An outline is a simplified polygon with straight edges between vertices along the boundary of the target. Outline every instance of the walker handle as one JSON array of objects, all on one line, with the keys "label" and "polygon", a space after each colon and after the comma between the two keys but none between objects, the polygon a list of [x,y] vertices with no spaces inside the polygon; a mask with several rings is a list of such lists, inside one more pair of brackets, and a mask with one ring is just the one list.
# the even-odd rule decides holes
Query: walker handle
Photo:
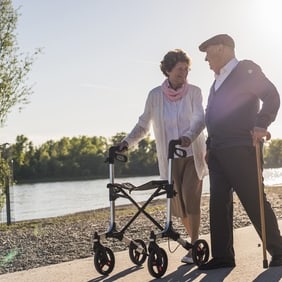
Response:
[{"label": "walker handle", "polygon": [[170,140],[169,145],[168,157],[169,159],[173,159],[174,158],[174,154],[175,154],[179,157],[183,158],[186,157],[186,152],[185,150],[175,146],[180,145],[181,145],[181,139],[174,139],[176,140],[172,139],[174,140]]}]

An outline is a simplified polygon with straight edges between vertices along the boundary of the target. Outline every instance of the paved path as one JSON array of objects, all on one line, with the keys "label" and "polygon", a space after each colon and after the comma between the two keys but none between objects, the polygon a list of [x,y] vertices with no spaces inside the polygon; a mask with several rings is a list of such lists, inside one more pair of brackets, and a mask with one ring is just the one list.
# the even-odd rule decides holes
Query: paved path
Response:
[{"label": "paved path", "polygon": [[[180,263],[180,259],[186,252],[181,246],[173,253],[169,253],[167,242],[160,245],[167,251],[168,257],[168,268],[164,276],[159,279],[155,279],[149,274],[146,261],[142,267],[135,266],[130,259],[127,250],[115,253],[115,257],[116,261],[114,270],[108,277],[104,277],[99,274],[94,267],[92,258],[83,259],[29,270],[2,275],[0,275],[0,282],[6,281],[13,282],[98,282],[103,281],[107,282],[114,281],[142,282],[151,281],[168,281],[172,282],[181,281],[187,281],[218,282],[222,281],[231,282],[255,282],[275,282],[282,281],[282,266],[265,269],[263,267],[263,262],[262,247],[257,247],[261,243],[253,227],[247,227],[235,230],[234,234],[236,258],[237,267],[230,269],[231,268],[208,271],[199,271],[196,266],[190,266]],[[173,250],[177,246],[176,242],[172,241],[169,246]],[[205,239],[209,244],[209,236],[204,236],[200,239]],[[282,231],[282,221],[279,221],[280,229]],[[270,259],[268,256],[268,263]]]}]

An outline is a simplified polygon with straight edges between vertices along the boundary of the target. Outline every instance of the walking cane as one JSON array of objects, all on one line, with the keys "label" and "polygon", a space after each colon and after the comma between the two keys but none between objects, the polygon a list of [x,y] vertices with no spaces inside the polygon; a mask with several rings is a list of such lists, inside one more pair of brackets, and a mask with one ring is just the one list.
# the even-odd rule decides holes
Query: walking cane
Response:
[{"label": "walking cane", "polygon": [[[258,178],[259,198],[260,209],[261,229],[262,238],[263,252],[263,268],[268,268],[268,264],[266,250],[266,234],[265,219],[264,200],[264,192],[262,180],[262,162],[261,145],[263,142],[263,140],[259,141],[256,141],[256,158],[257,170]],[[269,132],[268,132],[265,140],[269,140],[271,136]]]}]

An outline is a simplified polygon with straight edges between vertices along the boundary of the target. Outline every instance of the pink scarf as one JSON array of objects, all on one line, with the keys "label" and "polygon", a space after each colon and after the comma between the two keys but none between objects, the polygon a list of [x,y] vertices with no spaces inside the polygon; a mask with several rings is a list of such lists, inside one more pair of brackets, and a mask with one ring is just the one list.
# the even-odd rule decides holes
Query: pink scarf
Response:
[{"label": "pink scarf", "polygon": [[184,83],[180,89],[174,90],[170,85],[168,79],[167,79],[162,83],[161,87],[162,91],[165,96],[166,97],[171,101],[176,101],[180,99],[185,95],[187,94],[188,84],[187,82]]}]

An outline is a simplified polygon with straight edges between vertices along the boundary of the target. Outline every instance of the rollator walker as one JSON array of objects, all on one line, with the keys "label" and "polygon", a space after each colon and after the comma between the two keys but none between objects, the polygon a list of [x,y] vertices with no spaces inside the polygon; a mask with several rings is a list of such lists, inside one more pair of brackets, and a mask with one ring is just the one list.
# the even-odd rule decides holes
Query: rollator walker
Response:
[{"label": "rollator walker", "polygon": [[[94,256],[94,265],[97,271],[103,275],[108,275],[113,271],[115,264],[115,259],[113,251],[109,248],[103,245],[100,241],[110,238],[116,239],[125,243],[129,249],[129,257],[134,264],[141,266],[147,260],[147,267],[149,272],[153,277],[158,278],[162,277],[166,272],[168,264],[168,258],[165,250],[157,245],[157,239],[162,238],[167,238],[178,242],[181,246],[187,250],[192,249],[192,256],[195,264],[199,266],[207,262],[209,258],[209,246],[205,240],[198,240],[193,244],[181,238],[180,234],[173,229],[171,209],[171,202],[176,193],[173,189],[172,170],[173,161],[175,154],[179,157],[186,157],[186,151],[176,146],[181,144],[181,140],[171,140],[169,144],[168,153],[168,180],[153,180],[139,186],[135,186],[130,183],[115,183],[114,178],[114,164],[115,160],[126,162],[127,158],[124,153],[119,151],[119,146],[111,146],[109,150],[109,155],[107,160],[109,164],[109,181],[111,182],[106,185],[109,190],[110,210],[110,220],[109,227],[106,233],[100,234],[94,232],[93,246]],[[145,215],[160,231],[157,235],[152,230],[150,235],[148,249],[143,239],[131,239],[125,236],[124,233],[141,213]],[[118,232],[115,220],[115,201],[119,198],[127,198],[138,210],[125,225]],[[160,196],[166,194],[167,199],[166,222],[164,227],[145,210],[152,200]],[[132,191],[154,190],[150,197],[141,205],[136,202],[131,196]]]}]

